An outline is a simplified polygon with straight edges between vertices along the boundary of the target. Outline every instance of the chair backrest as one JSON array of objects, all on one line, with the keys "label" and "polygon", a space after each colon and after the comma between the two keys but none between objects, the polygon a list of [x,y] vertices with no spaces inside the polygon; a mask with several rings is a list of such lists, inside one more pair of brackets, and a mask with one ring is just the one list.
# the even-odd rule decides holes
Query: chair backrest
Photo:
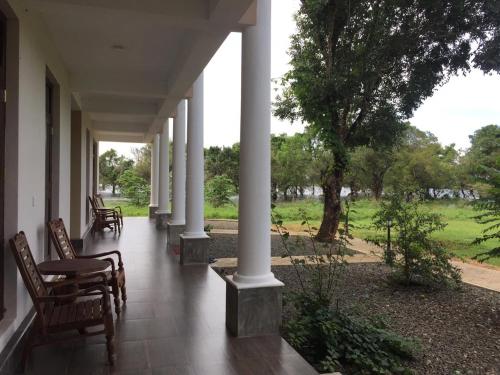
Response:
[{"label": "chair backrest", "polygon": [[95,194],[94,197],[94,201],[97,207],[100,208],[105,208],[104,202],[102,196],[99,194]]},{"label": "chair backrest", "polygon": [[48,226],[50,237],[55,247],[58,254],[61,259],[74,259],[77,255],[75,250],[73,247],[66,230],[63,220],[60,218],[48,222]]},{"label": "chair backrest", "polygon": [[26,287],[37,309],[40,309],[40,305],[35,301],[39,297],[43,297],[48,295],[47,289],[39,272],[26,238],[25,233],[22,231],[17,234],[9,241],[11,249]]},{"label": "chair backrest", "polygon": [[96,203],[93,197],[89,196],[88,197],[89,201],[91,205],[93,212],[96,213],[97,209],[98,208]]}]

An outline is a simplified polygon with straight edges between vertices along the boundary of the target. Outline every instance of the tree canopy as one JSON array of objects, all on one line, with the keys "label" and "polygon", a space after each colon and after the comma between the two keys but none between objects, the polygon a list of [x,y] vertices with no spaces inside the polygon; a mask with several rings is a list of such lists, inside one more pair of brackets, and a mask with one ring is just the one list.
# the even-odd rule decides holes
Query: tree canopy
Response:
[{"label": "tree canopy", "polygon": [[473,66],[487,72],[500,72],[500,6],[497,0],[474,0],[466,2],[459,0],[381,0],[377,1],[357,0],[302,0],[296,19],[298,32],[291,38],[290,57],[291,70],[282,79],[283,91],[277,98],[275,112],[278,117],[305,121],[332,152],[331,168],[322,181],[325,198],[324,215],[318,238],[326,241],[336,234],[341,211],[340,196],[344,175],[348,164],[347,151],[353,147],[369,145],[373,147],[390,146],[404,129],[403,123],[423,101],[432,94],[436,86],[444,84],[451,75],[468,72]]},{"label": "tree canopy", "polygon": [[115,195],[119,177],[127,170],[133,168],[134,161],[126,158],[122,155],[118,156],[116,150],[110,149],[99,156],[99,168],[100,180],[103,187],[106,185],[112,185],[112,194]]}]

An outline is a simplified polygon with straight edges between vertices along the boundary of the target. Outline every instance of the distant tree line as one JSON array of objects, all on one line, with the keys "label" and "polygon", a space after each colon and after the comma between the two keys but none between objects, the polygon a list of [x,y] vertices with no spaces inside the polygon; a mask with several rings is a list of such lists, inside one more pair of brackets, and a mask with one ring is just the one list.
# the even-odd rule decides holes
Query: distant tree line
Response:
[{"label": "distant tree line", "polygon": [[[457,150],[454,144],[443,146],[432,133],[422,131],[406,123],[405,129],[393,146],[373,148],[366,146],[355,147],[347,153],[347,165],[344,186],[350,188],[351,194],[355,197],[360,195],[369,196],[379,200],[385,191],[402,191],[409,196],[418,196],[424,199],[433,199],[445,197],[458,197],[476,199],[488,192],[489,187],[485,181],[484,168],[498,168],[500,129],[499,125],[489,125],[480,129],[470,136],[471,146],[468,150]],[[304,134],[286,135],[272,135],[271,142],[272,183],[271,191],[274,201],[280,196],[286,200],[304,197],[307,190],[311,193],[318,187],[324,188],[322,178],[331,164],[332,156],[319,140],[306,131]],[[238,190],[239,160],[239,144],[235,144],[231,147],[211,147],[205,150],[205,165],[207,182],[216,176],[226,176],[236,192]]]}]

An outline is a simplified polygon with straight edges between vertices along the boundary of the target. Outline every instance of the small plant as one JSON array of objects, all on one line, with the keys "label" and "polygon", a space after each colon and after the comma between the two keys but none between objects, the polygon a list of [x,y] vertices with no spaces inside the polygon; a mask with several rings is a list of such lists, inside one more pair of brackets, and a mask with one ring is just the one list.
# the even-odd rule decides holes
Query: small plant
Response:
[{"label": "small plant", "polygon": [[[391,332],[379,321],[358,318],[341,310],[336,295],[346,264],[344,256],[348,243],[348,236],[347,232],[348,220],[344,220],[344,228],[339,229],[339,239],[328,244],[323,243],[318,246],[312,233],[317,228],[310,227],[308,218],[305,212],[301,211],[303,218],[302,226],[306,226],[313,255],[298,257],[292,255],[298,252],[292,247],[300,247],[305,251],[306,240],[300,237],[290,245],[290,237],[280,217],[273,212],[273,223],[282,240],[285,250],[284,257],[289,257],[300,286],[298,290],[291,292],[289,297],[293,307],[293,315],[284,325],[285,336],[293,347],[297,350],[320,372],[346,371],[355,374],[412,374],[411,370],[402,365],[402,360],[412,358],[419,347],[415,341],[403,338]],[[349,214],[349,205],[345,210],[346,219]]]},{"label": "small plant", "polygon": [[[446,225],[439,214],[427,212],[421,209],[421,202],[417,200],[407,200],[398,194],[393,194],[387,200],[382,202],[380,210],[374,215],[374,225],[377,230],[385,231],[389,221],[395,233],[390,240],[378,238],[369,240],[379,245],[384,245],[385,251],[384,258],[393,261],[389,264],[396,270],[395,276],[405,284],[409,285],[415,283],[433,286],[439,286],[451,284],[457,285],[461,282],[460,271],[451,264],[451,256],[438,241],[433,240],[431,236],[434,232],[443,230]],[[392,253],[388,254],[386,249],[391,249]]]},{"label": "small plant", "polygon": [[475,202],[475,207],[480,213],[473,218],[480,224],[486,225],[486,228],[482,230],[482,235],[474,240],[472,244],[478,244],[489,241],[493,244],[492,248],[485,252],[482,252],[473,257],[481,262],[494,257],[500,257],[500,168],[500,155],[495,162],[499,168],[494,168],[480,167],[486,177],[482,180],[488,183],[488,188],[485,196]]},{"label": "small plant", "polygon": [[206,196],[208,201],[215,207],[220,207],[226,204],[231,203],[230,198],[235,192],[235,189],[232,180],[225,175],[219,175],[215,176],[208,181],[206,185]]}]

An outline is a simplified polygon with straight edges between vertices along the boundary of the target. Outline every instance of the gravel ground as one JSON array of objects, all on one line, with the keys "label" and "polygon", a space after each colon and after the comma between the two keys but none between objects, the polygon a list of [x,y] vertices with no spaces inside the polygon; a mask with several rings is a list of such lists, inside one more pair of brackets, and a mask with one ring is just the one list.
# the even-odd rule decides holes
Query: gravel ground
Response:
[{"label": "gravel ground", "polygon": [[[461,290],[452,290],[430,291],[424,288],[406,288],[387,283],[389,269],[381,264],[351,264],[347,267],[339,294],[340,306],[347,309],[353,309],[365,316],[380,316],[387,319],[391,328],[398,333],[407,337],[416,337],[421,341],[422,351],[418,359],[408,364],[419,374],[426,375],[443,374],[500,375],[500,293],[495,292],[465,284]],[[213,235],[210,247],[212,254],[223,257],[219,254],[234,254],[236,243],[236,235]],[[285,292],[299,288],[292,267],[288,266],[272,267],[276,277],[285,283]],[[280,239],[273,236],[273,255],[280,252],[276,241]],[[285,302],[284,309],[285,318],[291,311]],[[225,269],[229,273],[233,272],[229,269]]]}]

